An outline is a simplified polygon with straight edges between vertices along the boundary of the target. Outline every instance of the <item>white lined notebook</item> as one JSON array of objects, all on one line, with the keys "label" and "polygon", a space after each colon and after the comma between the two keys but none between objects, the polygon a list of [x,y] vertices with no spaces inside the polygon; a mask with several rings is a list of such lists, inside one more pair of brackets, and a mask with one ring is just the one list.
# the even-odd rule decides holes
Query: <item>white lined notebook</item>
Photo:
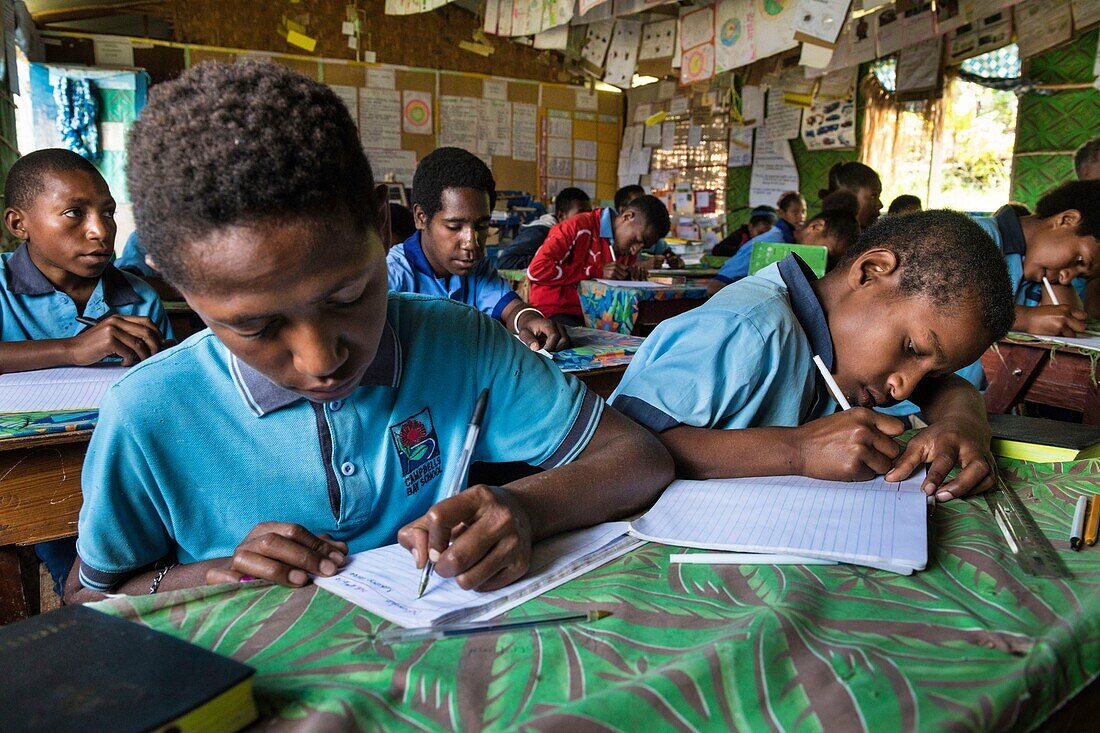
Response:
[{"label": "white lined notebook", "polygon": [[128,367],[110,366],[66,367],[5,374],[0,375],[0,412],[44,411],[70,409],[97,409],[108,388],[128,371]]},{"label": "white lined notebook", "polygon": [[483,593],[461,589],[454,580],[433,575],[423,597],[416,599],[421,573],[415,567],[410,553],[399,545],[391,545],[352,555],[339,574],[330,578],[314,577],[315,584],[398,625],[409,628],[488,620],[575,577],[619,557],[642,543],[627,534],[628,522],[613,522],[553,537],[536,545],[533,550],[528,574],[520,580],[500,590]]},{"label": "white lined notebook", "polygon": [[869,566],[905,574],[925,568],[927,561],[927,498],[920,488],[925,472],[921,472],[901,483],[888,483],[881,477],[865,482],[835,482],[792,476],[673,482],[647,513],[630,524],[632,536],[664,544],[723,551],[796,555]]}]

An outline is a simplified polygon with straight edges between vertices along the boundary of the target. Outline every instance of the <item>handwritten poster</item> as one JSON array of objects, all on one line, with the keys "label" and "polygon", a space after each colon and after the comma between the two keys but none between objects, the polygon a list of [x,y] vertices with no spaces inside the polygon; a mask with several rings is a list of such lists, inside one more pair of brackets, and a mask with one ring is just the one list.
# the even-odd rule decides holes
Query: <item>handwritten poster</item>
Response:
[{"label": "handwritten poster", "polygon": [[651,60],[665,58],[670,58],[674,55],[677,36],[677,19],[670,19],[646,24],[643,28],[641,43],[638,56],[639,60]]},{"label": "handwritten poster", "polygon": [[513,159],[519,161],[535,161],[537,144],[537,105],[530,103],[514,103],[512,113]]},{"label": "handwritten poster", "polygon": [[364,88],[359,88],[360,118],[360,137],[364,149],[378,149],[395,150],[401,148],[401,122],[402,116],[400,92],[388,89]]},{"label": "handwritten poster", "polygon": [[497,99],[480,99],[479,140],[487,145],[487,153],[492,156],[512,157],[512,107],[510,102]]},{"label": "handwritten poster", "polygon": [[688,13],[681,17],[679,28],[681,56],[680,65],[680,84],[686,86],[712,78],[715,73],[715,50],[714,35],[715,7],[710,5]]},{"label": "handwritten poster", "polygon": [[727,167],[746,167],[752,165],[753,151],[753,128],[735,126],[729,129],[729,139]]},{"label": "handwritten poster", "polygon": [[332,90],[340,100],[347,108],[353,120],[358,121],[358,103],[357,88],[353,86],[333,85],[329,85]]},{"label": "handwritten poster", "polygon": [[896,71],[896,93],[907,99],[931,98],[940,86],[940,63],[942,56],[942,37],[935,37],[902,49],[899,54]]},{"label": "handwritten poster", "polygon": [[720,73],[745,66],[756,58],[755,41],[755,12],[753,0],[721,0],[716,7],[716,71]]},{"label": "handwritten poster", "polygon": [[384,180],[391,179],[411,187],[417,163],[415,151],[397,150],[370,150],[368,155],[376,180]]},{"label": "handwritten poster", "polygon": [[779,142],[764,140],[762,135],[756,135],[750,181],[749,200],[750,206],[773,205],[783,193],[793,190],[799,190],[799,175],[789,149],[789,141],[783,140]]},{"label": "handwritten poster", "polygon": [[416,134],[433,134],[432,96],[431,92],[407,90],[402,93],[402,128],[405,133]]},{"label": "handwritten poster", "polygon": [[446,147],[458,147],[476,154],[478,146],[478,118],[480,111],[480,100],[472,97],[443,95],[440,99],[440,145]]},{"label": "handwritten poster", "polygon": [[783,100],[783,96],[779,89],[771,89],[767,97],[767,111],[765,121],[765,137],[770,140],[786,140],[798,137],[802,118],[802,108],[787,104]]},{"label": "handwritten poster", "polygon": [[606,56],[604,82],[625,89],[629,89],[634,75],[641,32],[642,24],[637,21],[616,20],[611,42]]}]

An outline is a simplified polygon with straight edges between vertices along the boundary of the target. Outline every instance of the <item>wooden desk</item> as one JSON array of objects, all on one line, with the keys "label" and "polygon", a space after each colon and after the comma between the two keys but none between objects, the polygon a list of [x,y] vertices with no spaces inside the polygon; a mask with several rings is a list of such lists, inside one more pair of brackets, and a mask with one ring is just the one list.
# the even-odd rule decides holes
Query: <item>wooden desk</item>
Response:
[{"label": "wooden desk", "polygon": [[38,562],[32,546],[36,543],[75,535],[79,511],[82,505],[81,471],[92,429],[72,431],[0,440],[0,625],[38,613],[39,606]]},{"label": "wooden desk", "polygon": [[607,401],[617,387],[627,367],[626,365],[613,365],[594,370],[573,373],[573,375],[583,383],[592,391]]},{"label": "wooden desk", "polygon": [[1008,413],[1017,403],[1028,402],[1082,412],[1084,424],[1100,425],[1100,389],[1096,384],[1097,372],[1095,357],[1090,357],[1089,352],[1072,347],[1042,342],[1006,338],[997,343],[982,356],[982,364],[989,382],[985,395],[987,411],[999,414]]}]

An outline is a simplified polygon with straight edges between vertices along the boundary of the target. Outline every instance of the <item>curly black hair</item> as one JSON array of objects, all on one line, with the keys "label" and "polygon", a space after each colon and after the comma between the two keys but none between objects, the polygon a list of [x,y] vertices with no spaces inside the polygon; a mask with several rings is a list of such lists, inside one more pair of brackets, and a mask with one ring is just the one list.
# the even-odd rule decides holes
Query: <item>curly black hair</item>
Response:
[{"label": "curly black hair", "polygon": [[442,208],[442,197],[444,189],[468,188],[488,193],[490,210],[494,208],[496,200],[496,183],[488,166],[477,156],[461,148],[453,147],[441,147],[431,152],[419,162],[413,178],[412,193],[412,203],[421,207],[429,222]]},{"label": "curly black hair", "polygon": [[5,206],[27,210],[33,207],[35,200],[45,189],[44,178],[51,174],[73,171],[81,171],[103,180],[100,173],[91,162],[72,151],[60,148],[49,148],[32,152],[18,159],[9,170],[4,187]]},{"label": "curly black hair", "polygon": [[859,206],[858,200],[854,194],[844,188],[827,195],[821,202],[822,211],[806,222],[807,225],[816,221],[823,221],[825,226],[823,234],[837,243],[841,251],[845,251],[857,241],[861,232],[857,217]]},{"label": "curly black hair", "polygon": [[647,194],[645,188],[637,184],[629,184],[617,190],[614,196],[614,206],[617,211],[623,209],[631,200]]},{"label": "curly black hair", "polygon": [[869,250],[881,248],[894,252],[898,259],[900,271],[900,295],[923,297],[938,303],[941,308],[957,312],[969,307],[977,309],[991,342],[1006,335],[1015,318],[1012,291],[1005,262],[997,246],[981,226],[965,215],[947,210],[929,210],[901,216],[886,217],[864,231],[858,240],[841,257],[837,270],[841,269]]},{"label": "curly black hair", "polygon": [[559,191],[554,201],[555,214],[559,216],[577,204],[590,204],[591,200],[588,194],[581,189],[574,187],[565,187]]},{"label": "curly black hair", "polygon": [[201,287],[189,266],[188,244],[226,226],[242,223],[310,217],[343,218],[364,232],[378,226],[373,174],[360,143],[356,126],[343,102],[326,86],[276,63],[248,60],[237,63],[205,62],[183,73],[177,79],[156,85],[130,134],[128,176],[136,223],[143,245],[166,279],[186,289]]},{"label": "curly black hair", "polygon": [[651,195],[644,195],[633,199],[627,203],[619,210],[620,215],[625,210],[635,210],[640,218],[656,231],[658,238],[664,238],[670,230],[670,218],[668,210],[661,200]]},{"label": "curly black hair", "polygon": [[888,208],[888,214],[892,215],[904,213],[911,213],[922,209],[922,203],[920,198],[914,195],[907,194],[903,194],[894,198],[891,202]]},{"label": "curly black hair", "polygon": [[861,188],[868,188],[881,187],[881,180],[876,171],[867,165],[853,161],[834,164],[830,169],[828,175],[828,188],[819,189],[819,197],[823,199],[830,194],[840,189],[857,190]]},{"label": "curly black hair", "polygon": [[1069,181],[1045,193],[1036,203],[1035,215],[1040,218],[1047,218],[1069,210],[1076,210],[1080,215],[1081,219],[1076,231],[1077,236],[1090,236],[1100,241],[1100,180]]}]

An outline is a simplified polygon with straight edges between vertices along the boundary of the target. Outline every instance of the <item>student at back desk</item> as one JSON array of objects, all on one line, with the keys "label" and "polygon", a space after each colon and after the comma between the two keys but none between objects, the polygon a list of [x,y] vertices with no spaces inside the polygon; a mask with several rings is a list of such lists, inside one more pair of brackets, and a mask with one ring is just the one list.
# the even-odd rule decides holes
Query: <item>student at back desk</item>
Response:
[{"label": "student at back desk", "polygon": [[[65,149],[44,149],[27,154],[12,166],[5,183],[5,226],[22,244],[12,253],[0,255],[0,374],[64,366],[86,366],[114,357],[127,367],[157,353],[173,333],[158,297],[145,282],[110,265],[116,232],[115,202],[103,177],[89,161]],[[36,548],[60,591],[75,554],[73,539],[38,544]],[[80,322],[78,318],[99,320],[95,326]]]}]

